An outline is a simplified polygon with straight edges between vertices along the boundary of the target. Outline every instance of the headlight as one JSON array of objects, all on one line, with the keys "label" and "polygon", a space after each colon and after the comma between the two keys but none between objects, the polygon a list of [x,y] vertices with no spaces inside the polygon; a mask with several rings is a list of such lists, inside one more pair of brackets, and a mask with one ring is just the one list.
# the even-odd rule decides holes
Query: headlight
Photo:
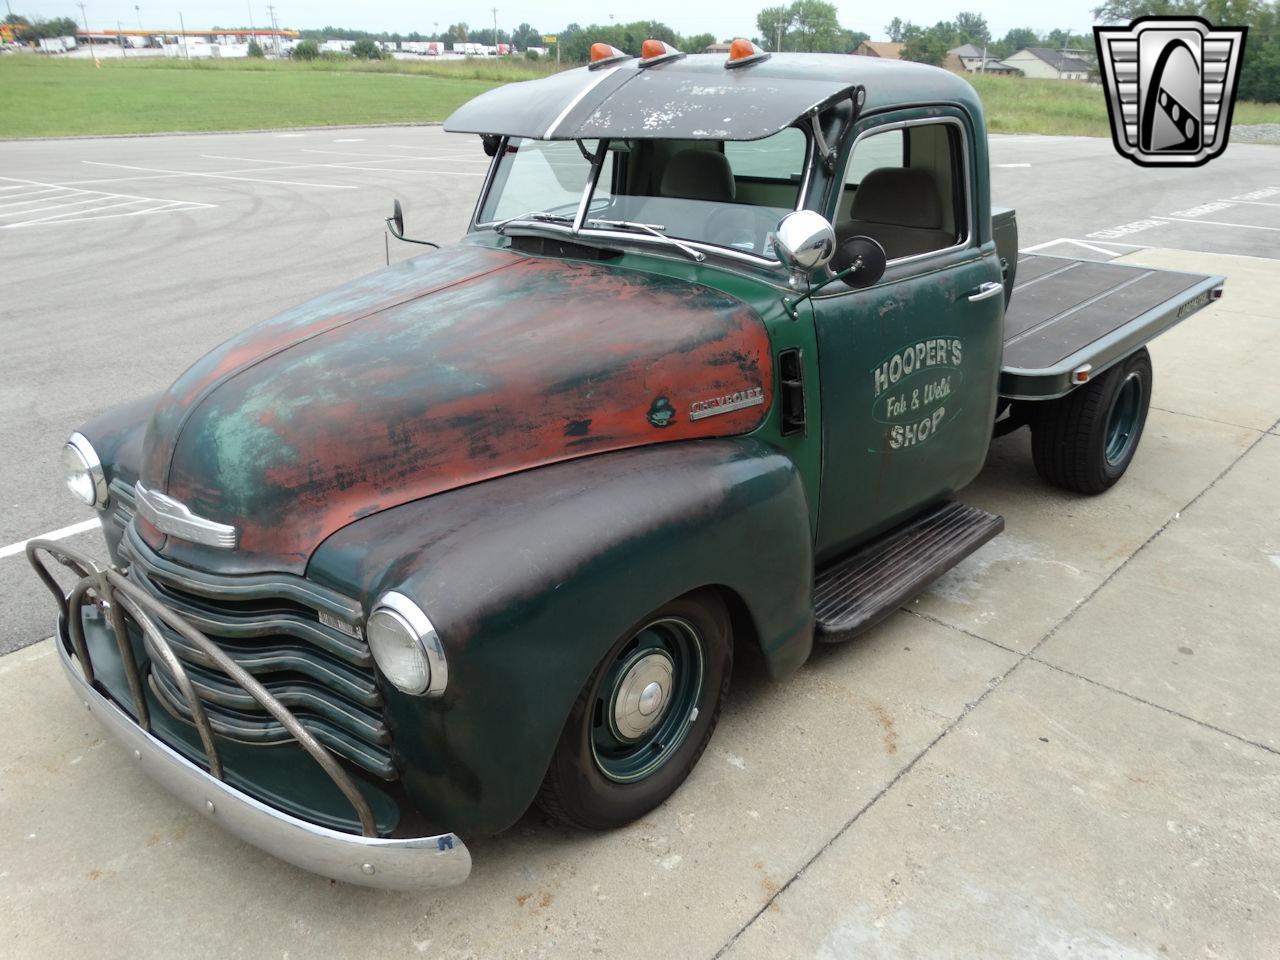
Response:
[{"label": "headlight", "polygon": [[81,434],[73,433],[64,446],[62,454],[65,481],[69,490],[78,500],[101,511],[107,504],[107,485],[101,463],[90,442]]},{"label": "headlight", "polygon": [[442,645],[429,619],[414,602],[402,594],[390,591],[379,598],[366,624],[366,636],[377,665],[390,682],[405,693],[440,697],[447,684],[447,666]]}]

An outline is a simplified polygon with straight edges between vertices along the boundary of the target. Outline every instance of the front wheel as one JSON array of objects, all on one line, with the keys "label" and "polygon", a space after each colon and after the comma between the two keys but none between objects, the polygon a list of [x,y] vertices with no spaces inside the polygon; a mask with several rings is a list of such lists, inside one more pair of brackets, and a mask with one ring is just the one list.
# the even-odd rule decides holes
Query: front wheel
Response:
[{"label": "front wheel", "polygon": [[1084,494],[1102,493],[1116,483],[1131,463],[1142,434],[1150,403],[1153,374],[1151,360],[1145,347],[1095,380],[1054,401],[1035,404],[1031,412],[1032,449],[1035,466],[1043,479],[1057,486]]},{"label": "front wheel", "polygon": [[716,725],[732,670],[732,641],[729,615],[718,595],[701,591],[662,605],[622,635],[589,678],[570,713],[537,798],[539,806],[557,820],[585,829],[610,829],[634,821],[664,802],[683,782],[703,752]]}]

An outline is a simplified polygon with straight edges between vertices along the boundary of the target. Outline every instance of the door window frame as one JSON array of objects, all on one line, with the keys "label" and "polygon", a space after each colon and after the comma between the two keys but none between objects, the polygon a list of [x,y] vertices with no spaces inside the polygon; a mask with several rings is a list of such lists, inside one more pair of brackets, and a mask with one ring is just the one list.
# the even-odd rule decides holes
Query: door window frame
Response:
[{"label": "door window frame", "polygon": [[[953,260],[956,254],[969,248],[977,252],[974,216],[972,154],[969,141],[969,128],[960,117],[946,114],[940,116],[899,120],[864,127],[855,136],[845,158],[828,210],[828,218],[834,218],[838,212],[847,176],[859,143],[864,139],[893,130],[929,125],[949,124],[957,130],[960,147],[961,169],[958,176],[963,185],[963,215],[965,231],[960,240],[950,246],[918,254],[892,259],[887,262],[885,277],[876,286],[944,266],[941,262],[934,264],[929,261]],[[859,292],[846,287],[842,290],[832,290],[830,297]],[[923,268],[917,271],[910,269],[918,264]],[[953,173],[953,188],[956,177]]]}]

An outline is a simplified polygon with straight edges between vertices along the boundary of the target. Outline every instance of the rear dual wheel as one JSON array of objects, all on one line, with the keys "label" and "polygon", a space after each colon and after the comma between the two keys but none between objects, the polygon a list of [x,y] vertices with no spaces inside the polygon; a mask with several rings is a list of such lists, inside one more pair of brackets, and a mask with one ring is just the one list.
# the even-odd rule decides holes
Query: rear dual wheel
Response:
[{"label": "rear dual wheel", "polygon": [[1094,380],[1058,400],[1033,404],[1029,413],[1034,463],[1041,477],[1051,484],[1084,494],[1102,493],[1116,483],[1131,463],[1141,438],[1150,404],[1153,375],[1149,352],[1143,348]]},{"label": "rear dual wheel", "polygon": [[661,606],[624,633],[593,672],[572,708],[537,798],[538,806],[559,821],[586,829],[609,829],[629,823],[658,806],[678,788],[700,758],[714,730],[729,684],[732,665],[732,642],[729,615],[717,594],[700,591]]}]

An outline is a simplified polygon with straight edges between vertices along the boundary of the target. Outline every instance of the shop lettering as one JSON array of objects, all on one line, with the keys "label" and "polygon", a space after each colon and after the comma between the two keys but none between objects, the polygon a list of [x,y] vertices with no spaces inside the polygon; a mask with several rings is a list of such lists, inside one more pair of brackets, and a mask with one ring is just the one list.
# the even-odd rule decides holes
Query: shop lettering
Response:
[{"label": "shop lettering", "polygon": [[960,366],[962,358],[962,341],[958,338],[934,338],[919,342],[900,351],[872,370],[874,393],[877,398],[904,378],[916,372],[936,366]]}]

